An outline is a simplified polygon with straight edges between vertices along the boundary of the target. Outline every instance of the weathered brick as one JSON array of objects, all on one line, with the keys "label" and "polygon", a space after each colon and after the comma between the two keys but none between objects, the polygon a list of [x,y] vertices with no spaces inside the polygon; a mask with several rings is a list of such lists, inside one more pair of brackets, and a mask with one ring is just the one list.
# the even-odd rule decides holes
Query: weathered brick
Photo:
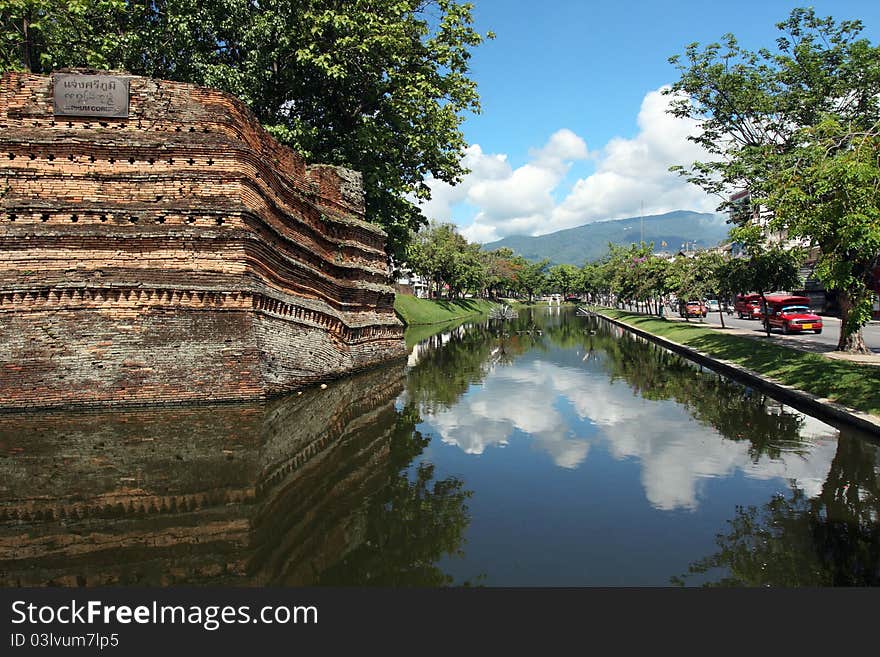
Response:
[{"label": "weathered brick", "polygon": [[261,397],[341,375],[403,355],[402,327],[395,315],[384,247],[385,233],[364,220],[363,194],[358,173],[325,165],[307,165],[302,157],[274,141],[239,100],[223,92],[177,83],[131,76],[130,116],[126,119],[54,117],[51,77],[6,72],[0,79],[0,204],[0,344],[0,407],[21,407],[130,402],[148,403]]}]

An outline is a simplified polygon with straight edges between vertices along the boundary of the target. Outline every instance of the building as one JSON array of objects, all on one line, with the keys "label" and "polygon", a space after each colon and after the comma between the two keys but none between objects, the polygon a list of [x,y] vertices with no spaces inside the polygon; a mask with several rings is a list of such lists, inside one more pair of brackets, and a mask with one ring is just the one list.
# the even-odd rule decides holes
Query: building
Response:
[{"label": "building", "polygon": [[417,274],[405,263],[401,267],[397,269],[397,275],[395,281],[395,291],[400,294],[405,294],[415,296],[421,298],[429,298],[430,294],[430,284],[425,278]]},{"label": "building", "polygon": [[[776,230],[771,228],[770,223],[773,217],[773,213],[765,207],[752,202],[750,192],[745,190],[736,193],[730,197],[731,208],[729,212],[730,222],[740,225],[750,224],[760,226],[768,243],[773,243],[781,245],[787,249],[799,247],[804,248],[810,248],[810,241],[805,238],[789,238],[785,230]],[[738,253],[741,253],[741,245],[738,245]]]}]

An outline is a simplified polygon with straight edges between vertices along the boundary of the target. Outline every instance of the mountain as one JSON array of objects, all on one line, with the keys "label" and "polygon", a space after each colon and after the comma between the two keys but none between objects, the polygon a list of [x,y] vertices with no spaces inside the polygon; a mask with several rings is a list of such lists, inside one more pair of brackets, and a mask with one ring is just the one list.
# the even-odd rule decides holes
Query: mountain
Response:
[{"label": "mountain", "polygon": [[[547,258],[554,264],[573,264],[578,266],[601,257],[606,253],[608,243],[626,245],[639,242],[642,228],[641,217],[596,222],[535,237],[511,236],[482,246],[488,251],[506,247],[530,260],[537,261]],[[643,232],[645,242],[653,242],[655,251],[664,250],[675,253],[687,242],[696,242],[697,249],[711,247],[726,239],[729,228],[724,215],[692,212],[679,210],[663,214],[644,217]]]}]

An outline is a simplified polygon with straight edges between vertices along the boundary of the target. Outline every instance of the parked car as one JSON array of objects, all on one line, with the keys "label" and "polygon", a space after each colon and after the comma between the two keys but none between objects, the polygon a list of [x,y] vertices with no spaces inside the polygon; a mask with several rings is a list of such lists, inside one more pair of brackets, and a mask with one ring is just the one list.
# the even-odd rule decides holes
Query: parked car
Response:
[{"label": "parked car", "polygon": [[705,305],[701,301],[693,300],[692,301],[680,302],[679,309],[679,313],[681,317],[707,317],[707,310]]},{"label": "parked car", "polygon": [[734,310],[740,319],[759,319],[761,311],[761,295],[757,294],[741,294],[736,296],[734,306]]},{"label": "parked car", "polygon": [[707,299],[705,303],[706,308],[708,312],[720,312],[720,302],[716,299]]},{"label": "parked car", "polygon": [[766,309],[761,312],[761,317],[770,328],[779,328],[786,334],[798,332],[813,331],[817,334],[822,333],[823,324],[821,318],[810,311],[808,298],[800,296],[780,295],[766,295]]}]

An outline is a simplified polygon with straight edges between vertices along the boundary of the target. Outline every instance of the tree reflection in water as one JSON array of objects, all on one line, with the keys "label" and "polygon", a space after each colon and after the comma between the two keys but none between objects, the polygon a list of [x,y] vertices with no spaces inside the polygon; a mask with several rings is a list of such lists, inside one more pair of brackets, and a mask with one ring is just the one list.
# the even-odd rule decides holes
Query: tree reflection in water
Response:
[{"label": "tree reflection in water", "polygon": [[[739,586],[868,586],[880,584],[880,501],[878,497],[878,447],[863,436],[844,431],[838,438],[835,456],[819,494],[811,498],[793,484],[788,495],[777,495],[760,507],[738,507],[727,531],[717,537],[718,552],[691,564],[687,574],[671,580],[679,584],[704,583]],[[712,428],[725,439],[748,443],[749,457],[756,464],[763,459],[777,460],[785,454],[800,454],[807,459],[813,446],[805,427],[805,418],[758,391],[736,384],[669,352],[603,322],[576,320],[526,315],[524,319],[542,326],[542,337],[520,330],[511,322],[494,338],[497,351],[488,358],[490,364],[508,365],[535,343],[583,351],[587,366],[599,365],[614,380],[624,381],[639,397],[652,400],[671,400],[685,407],[694,419]],[[450,355],[475,358],[468,367],[474,381],[490,371],[477,365],[485,356],[472,351],[454,352]],[[534,342],[521,351],[510,347],[525,338]],[[463,390],[458,388],[444,399],[450,405]],[[423,371],[409,381],[427,381]]]},{"label": "tree reflection in water", "polygon": [[638,395],[648,400],[671,400],[685,407],[694,419],[710,427],[729,440],[749,443],[749,455],[756,464],[762,457],[777,458],[784,452],[802,452],[812,445],[802,437],[804,416],[786,409],[772,398],[724,378],[654,344],[621,331],[618,327],[597,319],[585,320],[570,314],[551,314],[525,310],[517,319],[504,322],[492,321],[462,326],[448,333],[434,336],[423,343],[419,362],[407,372],[406,398],[426,416],[453,407],[471,386],[482,383],[495,366],[511,365],[522,355],[533,350],[545,351],[551,347],[583,351],[583,362],[599,363],[613,381],[622,380]]},{"label": "tree reflection in water", "polygon": [[430,441],[414,428],[421,420],[416,410],[410,405],[400,412],[394,432],[387,467],[389,483],[368,503],[366,512],[367,528],[365,539],[357,548],[321,575],[318,583],[328,585],[425,586],[452,585],[452,578],[435,565],[444,554],[452,556],[460,555],[464,531],[470,521],[466,502],[472,492],[464,490],[462,481],[454,477],[435,480],[435,466],[428,463],[419,463],[411,475],[406,471]]},{"label": "tree reflection in water", "polygon": [[738,507],[727,531],[716,536],[717,552],[692,564],[685,575],[672,578],[672,582],[683,585],[693,580],[708,586],[766,586],[789,587],[812,586],[875,586],[880,584],[880,498],[878,494],[878,447],[862,437],[841,433],[833,463],[819,495],[809,500],[800,489],[792,488],[790,495],[777,495],[761,507]]},{"label": "tree reflection in water", "polygon": [[[841,431],[835,456],[819,496],[809,499],[802,490],[792,486],[789,496],[777,495],[762,507],[737,507],[728,532],[717,536],[718,552],[691,565],[686,576],[672,578],[675,583],[714,581],[714,585],[741,586],[867,586],[880,584],[880,500],[878,496],[878,447],[869,438],[851,431]],[[808,444],[801,436],[805,417],[784,410],[780,404],[762,394],[727,381],[645,341],[628,336],[615,336],[600,324],[597,337],[606,355],[605,365],[612,376],[623,379],[642,396],[653,399],[672,399],[686,406],[694,418],[713,427],[726,439],[749,442],[749,453],[755,464],[763,457],[778,459],[783,452],[808,453]]]},{"label": "tree reflection in water", "polygon": [[[800,452],[810,447],[801,436],[804,420],[803,415],[785,410],[781,404],[761,393],[728,380],[654,344],[626,333],[617,335],[610,324],[594,321],[586,337],[579,337],[592,350],[599,349],[602,353],[601,361],[612,380],[623,380],[641,397],[652,400],[672,400],[685,407],[694,419],[712,428],[725,438],[735,441],[748,441],[750,458],[756,463],[764,456],[775,459],[783,452]],[[578,336],[567,336],[565,343]]]}]

